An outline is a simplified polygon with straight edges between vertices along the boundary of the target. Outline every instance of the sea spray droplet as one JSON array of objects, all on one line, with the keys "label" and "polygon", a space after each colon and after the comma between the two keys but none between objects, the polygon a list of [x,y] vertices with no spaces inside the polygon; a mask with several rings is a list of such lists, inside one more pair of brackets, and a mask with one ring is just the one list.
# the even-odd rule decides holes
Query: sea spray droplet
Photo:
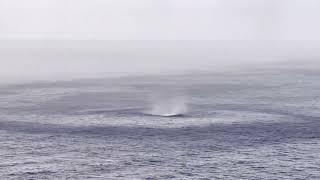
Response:
[{"label": "sea spray droplet", "polygon": [[166,117],[183,115],[187,113],[188,109],[186,98],[182,97],[172,97],[170,98],[164,98],[158,99],[153,102],[152,102],[150,110],[147,111],[146,114],[154,115],[158,116],[162,116]]}]

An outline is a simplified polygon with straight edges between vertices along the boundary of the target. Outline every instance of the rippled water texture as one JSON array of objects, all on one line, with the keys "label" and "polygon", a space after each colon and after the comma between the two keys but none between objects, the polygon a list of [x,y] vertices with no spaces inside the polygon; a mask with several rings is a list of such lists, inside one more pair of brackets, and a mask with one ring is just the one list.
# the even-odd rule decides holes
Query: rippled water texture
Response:
[{"label": "rippled water texture", "polygon": [[81,80],[66,82],[43,82],[0,87],[0,179],[172,179],[320,179],[320,81],[319,83],[320,71],[296,69],[273,69],[227,73],[203,73],[188,75],[126,77],[122,78]]}]

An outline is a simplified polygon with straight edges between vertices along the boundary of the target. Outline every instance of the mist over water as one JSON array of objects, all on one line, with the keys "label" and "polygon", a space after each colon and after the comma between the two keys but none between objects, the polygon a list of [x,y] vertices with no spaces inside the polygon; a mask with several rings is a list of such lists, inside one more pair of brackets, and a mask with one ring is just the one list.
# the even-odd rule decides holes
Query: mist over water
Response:
[{"label": "mist over water", "polygon": [[158,96],[152,100],[151,105],[151,107],[144,113],[157,116],[171,117],[174,116],[179,116],[186,115],[188,112],[188,106],[186,98],[178,95],[175,96],[171,95],[166,95],[168,96],[161,95],[163,96]]},{"label": "mist over water", "polygon": [[317,49],[320,44],[302,41],[287,42],[279,41],[256,41],[252,42],[246,41],[29,41],[4,41],[0,42],[0,83],[25,83],[37,81],[58,81],[63,80],[68,81],[77,79],[117,77],[136,75],[154,75],[181,74],[200,71],[217,72],[229,71],[230,72],[237,71],[250,67],[278,66],[280,64],[284,65],[294,64],[298,62],[307,62],[303,65],[308,65],[310,60],[317,61],[319,56]]}]

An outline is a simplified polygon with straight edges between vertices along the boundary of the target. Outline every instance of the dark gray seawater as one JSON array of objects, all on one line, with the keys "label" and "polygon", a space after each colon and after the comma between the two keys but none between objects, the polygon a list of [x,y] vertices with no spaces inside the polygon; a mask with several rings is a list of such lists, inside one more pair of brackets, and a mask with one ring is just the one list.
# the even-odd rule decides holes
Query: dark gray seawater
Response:
[{"label": "dark gray seawater", "polygon": [[281,68],[273,68],[247,71],[227,73],[196,73],[187,75],[127,77],[121,78],[81,80],[58,82],[40,82],[27,84],[0,86],[0,179],[291,179],[320,179],[320,71],[300,68],[285,69]]}]

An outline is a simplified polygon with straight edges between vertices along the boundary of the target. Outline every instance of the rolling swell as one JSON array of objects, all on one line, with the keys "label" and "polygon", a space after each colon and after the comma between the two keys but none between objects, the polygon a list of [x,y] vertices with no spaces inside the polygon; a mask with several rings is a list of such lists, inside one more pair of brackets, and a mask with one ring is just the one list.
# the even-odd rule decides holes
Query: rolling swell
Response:
[{"label": "rolling swell", "polygon": [[198,140],[208,139],[222,143],[233,144],[235,146],[250,145],[262,145],[266,143],[281,143],[295,141],[299,141],[312,138],[320,138],[320,120],[315,120],[299,121],[294,123],[290,122],[266,123],[258,123],[226,124],[220,123],[204,126],[195,126],[176,128],[159,128],[143,127],[121,126],[76,126],[57,124],[47,124],[13,121],[0,121],[0,130],[11,132],[35,134],[43,134],[68,136],[73,135],[85,137],[89,136],[99,138],[117,137],[118,138],[146,138],[151,137],[175,141]]},{"label": "rolling swell", "polygon": [[[6,179],[170,179],[320,179],[319,156],[320,135],[319,106],[314,103],[320,86],[315,76],[310,78],[306,72],[297,77],[277,71],[275,75],[264,74],[237,75],[229,74],[206,76],[194,76],[184,79],[180,77],[154,80],[135,78],[128,80],[91,80],[79,82],[80,86],[75,82],[40,86],[35,83],[31,86],[13,87],[0,93],[0,145],[1,160],[0,165],[0,177]],[[153,98],[161,89],[165,89],[164,93]],[[170,86],[173,93],[167,93]],[[297,84],[299,77],[304,80]],[[187,111],[181,111],[185,106],[187,106]],[[162,117],[170,114],[174,117]]]}]

